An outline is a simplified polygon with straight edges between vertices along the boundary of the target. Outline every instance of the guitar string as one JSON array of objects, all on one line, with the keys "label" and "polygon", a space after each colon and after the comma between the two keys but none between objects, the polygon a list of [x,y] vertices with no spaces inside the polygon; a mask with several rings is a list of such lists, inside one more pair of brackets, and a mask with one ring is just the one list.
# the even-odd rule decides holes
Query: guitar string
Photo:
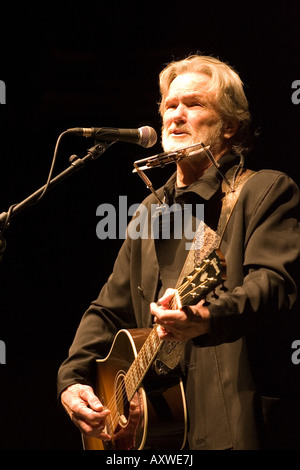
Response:
[{"label": "guitar string", "polygon": [[124,404],[129,403],[125,385],[123,381],[119,386],[116,392],[116,400],[112,399],[109,404],[108,407],[111,411],[111,419],[113,427],[114,429],[117,424],[118,424],[120,416],[121,416],[120,409],[120,408],[124,407]]},{"label": "guitar string", "polygon": [[[112,412],[110,417],[114,427],[119,422],[120,414],[118,407],[121,403],[121,401],[125,402],[125,401],[129,402],[127,394],[125,381],[127,376],[127,380],[130,384],[129,388],[132,387],[132,383],[134,379],[133,373],[133,369],[139,373],[142,377],[144,375],[144,371],[148,368],[143,367],[141,375],[141,371],[137,371],[136,367],[132,364],[124,378],[116,390],[115,397],[113,396],[106,407]],[[139,355],[144,359],[148,359],[145,356],[145,352],[149,344],[151,344],[149,340],[150,334],[149,336],[141,349]],[[130,394],[130,396],[135,394],[137,392],[137,386],[135,384],[133,389],[136,390],[136,392]],[[158,346],[154,344],[155,350]],[[136,361],[135,365],[139,363]]]}]

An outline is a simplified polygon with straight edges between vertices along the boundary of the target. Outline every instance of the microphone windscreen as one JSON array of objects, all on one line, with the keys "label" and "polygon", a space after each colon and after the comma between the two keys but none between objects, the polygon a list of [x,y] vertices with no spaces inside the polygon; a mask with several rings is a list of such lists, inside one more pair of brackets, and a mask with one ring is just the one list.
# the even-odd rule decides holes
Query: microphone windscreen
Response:
[{"label": "microphone windscreen", "polygon": [[157,141],[157,134],[155,130],[152,127],[146,126],[140,128],[141,137],[140,140],[140,145],[146,148],[149,148],[155,145]]}]

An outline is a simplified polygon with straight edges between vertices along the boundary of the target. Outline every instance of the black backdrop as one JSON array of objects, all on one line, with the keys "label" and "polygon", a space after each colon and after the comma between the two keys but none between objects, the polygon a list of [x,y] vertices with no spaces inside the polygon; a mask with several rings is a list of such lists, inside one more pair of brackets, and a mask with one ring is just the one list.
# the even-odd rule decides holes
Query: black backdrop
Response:
[{"label": "black backdrop", "polygon": [[[0,212],[7,210],[10,205],[21,201],[46,182],[56,141],[60,133],[71,127],[105,126],[131,128],[150,125],[159,133],[161,124],[158,112],[158,73],[170,60],[179,59],[196,52],[215,55],[233,65],[242,77],[255,121],[261,132],[256,154],[247,165],[256,168],[272,167],[288,173],[300,184],[300,172],[298,142],[300,105],[292,103],[292,82],[300,79],[299,2],[245,2],[240,6],[235,2],[210,1],[205,7],[200,2],[185,9],[183,5],[170,3],[130,5],[119,2],[110,6],[97,2],[84,5],[80,2],[25,4],[2,8],[1,50],[0,77],[6,84],[6,104],[0,108],[1,135],[0,142]],[[0,365],[0,449],[70,450],[81,449],[80,435],[56,404],[56,372],[67,351],[81,316],[109,274],[121,240],[99,240],[96,235],[96,208],[103,203],[112,203],[117,209],[119,195],[127,195],[129,205],[142,199],[148,191],[139,177],[131,173],[133,161],[161,151],[159,143],[151,149],[117,142],[102,156],[49,192],[43,200],[15,217],[5,235],[7,247],[0,265],[0,338],[6,345],[6,364]],[[93,142],[88,138],[65,136],[59,148],[55,174],[65,169],[71,154],[84,155]],[[169,167],[148,173],[155,187],[159,186],[174,169]]]}]

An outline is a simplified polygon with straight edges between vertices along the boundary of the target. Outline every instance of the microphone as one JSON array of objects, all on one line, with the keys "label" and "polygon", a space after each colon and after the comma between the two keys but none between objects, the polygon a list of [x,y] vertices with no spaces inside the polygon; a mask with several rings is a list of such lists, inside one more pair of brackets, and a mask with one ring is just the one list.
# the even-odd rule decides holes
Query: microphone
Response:
[{"label": "microphone", "polygon": [[148,148],[154,146],[157,141],[157,134],[153,127],[145,126],[137,129],[125,129],[102,127],[104,128],[76,128],[68,129],[67,132],[76,135],[88,137],[92,137],[96,140],[101,142],[112,141],[118,141],[138,144],[143,147]]}]

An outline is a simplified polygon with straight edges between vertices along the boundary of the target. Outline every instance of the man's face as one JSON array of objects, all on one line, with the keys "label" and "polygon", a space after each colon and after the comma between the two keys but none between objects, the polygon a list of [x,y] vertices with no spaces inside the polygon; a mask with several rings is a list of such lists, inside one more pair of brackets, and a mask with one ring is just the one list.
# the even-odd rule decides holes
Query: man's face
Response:
[{"label": "man's face", "polygon": [[168,152],[189,146],[198,143],[203,143],[211,146],[211,151],[218,153],[222,148],[224,140],[223,124],[214,104],[215,100],[213,91],[209,90],[210,77],[204,74],[196,73],[185,73],[178,76],[171,82],[165,101],[163,109],[163,118],[162,141],[163,149]]}]

